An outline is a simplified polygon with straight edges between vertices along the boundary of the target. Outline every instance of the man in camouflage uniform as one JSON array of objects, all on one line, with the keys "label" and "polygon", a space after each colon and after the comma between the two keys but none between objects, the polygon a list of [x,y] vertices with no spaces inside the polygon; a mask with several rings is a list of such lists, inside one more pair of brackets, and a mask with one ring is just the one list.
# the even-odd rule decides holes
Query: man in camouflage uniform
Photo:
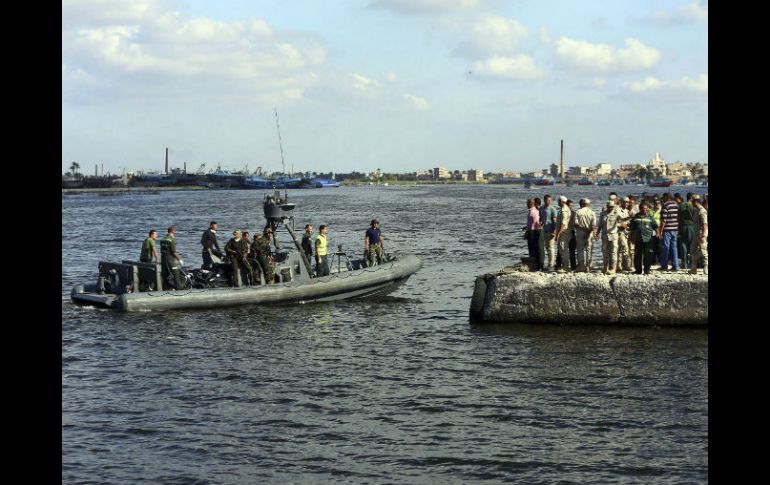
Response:
[{"label": "man in camouflage uniform", "polygon": [[162,276],[164,283],[168,282],[173,289],[183,289],[185,285],[184,279],[181,273],[182,260],[180,255],[176,250],[176,244],[175,235],[176,231],[174,226],[170,226],[167,231],[167,235],[160,242],[161,252]]},{"label": "man in camouflage uniform", "polygon": [[607,202],[605,210],[601,211],[595,238],[597,239],[601,236],[602,242],[603,274],[615,274],[617,265],[618,251],[618,222],[619,216],[615,209],[615,202],[611,200]]},{"label": "man in camouflage uniform", "polygon": [[262,237],[256,238],[252,246],[252,251],[260,265],[264,274],[265,280],[267,284],[275,284],[275,265],[273,256],[271,250],[271,241],[273,232],[271,228],[267,227],[264,231]]},{"label": "man in camouflage uniform", "polygon": [[566,272],[569,267],[570,262],[569,245],[572,238],[570,223],[571,217],[571,211],[567,205],[567,197],[560,195],[558,204],[560,209],[557,214],[557,218],[555,228],[555,236],[558,246],[558,250],[561,261],[560,273]]},{"label": "man in camouflage uniform", "polygon": [[590,272],[590,259],[592,248],[592,244],[591,237],[594,231],[596,224],[596,217],[594,212],[590,207],[590,199],[582,199],[579,201],[580,207],[575,213],[575,220],[574,224],[575,230],[577,258],[577,272]]},{"label": "man in camouflage uniform", "polygon": [[229,256],[231,267],[231,282],[232,286],[240,286],[241,281],[239,281],[238,274],[239,276],[245,258],[245,254],[242,254],[243,242],[240,229],[233,231],[233,237],[227,243],[225,247],[225,253]]},{"label": "man in camouflage uniform", "polygon": [[697,274],[697,268],[702,258],[704,274],[708,276],[708,245],[707,241],[708,235],[708,212],[704,207],[698,194],[692,195],[692,204],[694,208],[693,222],[694,234],[692,241],[692,250],[689,274]]},{"label": "man in camouflage uniform", "polygon": [[241,262],[247,274],[248,280],[248,285],[252,284],[255,280],[255,276],[253,268],[248,259],[252,243],[251,244],[250,235],[249,231],[244,231],[242,237],[240,248],[240,254],[242,258]]},{"label": "man in camouflage uniform", "polygon": [[620,200],[620,206],[615,208],[618,215],[618,246],[619,250],[617,267],[617,271],[633,271],[631,256],[628,240],[628,228],[630,224],[630,216],[626,205],[631,201],[628,197],[625,197]]}]

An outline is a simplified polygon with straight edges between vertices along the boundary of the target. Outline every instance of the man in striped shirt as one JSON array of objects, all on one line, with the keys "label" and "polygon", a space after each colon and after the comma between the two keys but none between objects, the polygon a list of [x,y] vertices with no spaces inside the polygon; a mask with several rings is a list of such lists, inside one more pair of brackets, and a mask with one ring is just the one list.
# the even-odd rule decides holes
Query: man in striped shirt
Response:
[{"label": "man in striped shirt", "polygon": [[674,201],[669,193],[664,193],[662,198],[663,204],[661,211],[661,227],[657,230],[662,243],[660,255],[661,271],[667,271],[670,258],[674,271],[678,271],[679,267],[677,241],[679,220],[678,215],[678,204]]}]

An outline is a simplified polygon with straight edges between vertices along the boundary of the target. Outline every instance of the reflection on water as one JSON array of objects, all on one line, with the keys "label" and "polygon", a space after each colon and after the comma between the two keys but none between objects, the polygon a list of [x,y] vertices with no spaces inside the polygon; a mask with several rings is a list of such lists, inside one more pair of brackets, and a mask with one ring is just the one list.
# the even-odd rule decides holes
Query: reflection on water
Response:
[{"label": "reflection on water", "polygon": [[[708,385],[708,331],[703,329],[593,327],[518,325],[470,325],[468,313],[475,275],[510,265],[527,252],[519,228],[525,224],[527,190],[505,186],[415,186],[342,188],[289,192],[297,206],[297,226],[329,224],[330,245],[341,244],[350,255],[363,251],[363,235],[372,217],[379,218],[389,251],[402,250],[422,256],[426,265],[394,294],[376,301],[361,300],[274,307],[247,306],[213,311],[181,311],[121,314],[72,306],[68,298],[72,285],[94,279],[98,260],[136,259],[146,230],[176,224],[179,250],[188,264],[200,264],[199,236],[213,217],[220,224],[220,245],[232,229],[261,230],[261,191],[198,191],[100,197],[85,194],[62,198],[62,477],[64,482],[154,483],[357,482],[384,483],[466,483],[505,480],[524,483],[699,482],[707,481]],[[603,200],[610,191],[600,187],[572,187],[569,196]]]}]

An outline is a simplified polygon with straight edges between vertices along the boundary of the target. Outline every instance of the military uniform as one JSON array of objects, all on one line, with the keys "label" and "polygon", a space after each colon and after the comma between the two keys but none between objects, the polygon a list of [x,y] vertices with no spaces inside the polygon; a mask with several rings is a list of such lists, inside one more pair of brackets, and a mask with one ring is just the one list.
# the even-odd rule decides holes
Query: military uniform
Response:
[{"label": "military uniform", "polygon": [[699,208],[695,208],[695,212],[693,218],[693,226],[695,230],[693,241],[692,257],[690,263],[690,274],[697,274],[697,269],[702,258],[704,274],[708,275],[708,244],[707,240],[708,236],[708,211],[702,206]]},{"label": "military uniform", "polygon": [[645,215],[639,213],[631,220],[631,238],[634,242],[635,246],[635,274],[641,274],[643,268],[645,274],[649,274],[652,263],[653,255],[653,236],[658,225],[653,216],[649,212]]},{"label": "military uniform", "polygon": [[154,241],[150,236],[144,239],[140,255],[140,262],[152,262],[155,252],[155,245]]},{"label": "military uniform", "polygon": [[164,282],[170,282],[171,286],[176,289],[184,289],[184,279],[182,276],[176,256],[176,242],[173,235],[167,234],[160,242],[161,250],[162,278]]},{"label": "military uniform", "polygon": [[[630,248],[628,241],[628,227],[619,227],[618,232],[618,260],[617,271],[633,271]],[[618,207],[615,210],[619,217],[619,224],[624,224],[629,222],[630,216],[628,210]]]},{"label": "military uniform", "polygon": [[592,242],[591,237],[593,233],[593,229],[596,224],[596,217],[594,212],[590,207],[586,206],[575,211],[575,227],[577,260],[577,272],[586,272],[590,270],[590,263],[592,247]]},{"label": "military uniform", "polygon": [[249,283],[250,284],[255,281],[255,277],[253,268],[248,260],[249,252],[250,254],[251,243],[244,236],[240,242],[239,252],[241,257],[241,262],[247,274]]},{"label": "military uniform", "polygon": [[275,265],[271,250],[271,245],[270,238],[264,236],[254,240],[252,247],[252,251],[260,265],[264,274],[265,278],[267,284],[273,284],[275,276]]},{"label": "military uniform", "polygon": [[618,252],[618,228],[619,216],[614,208],[601,212],[599,220],[598,230],[601,234],[602,243],[603,273],[608,274],[615,274],[617,266]]},{"label": "military uniform", "polygon": [[236,240],[234,237],[229,240],[225,246],[225,253],[229,256],[231,267],[231,282],[232,286],[240,286],[238,276],[241,270],[244,258],[241,253],[243,238]]},{"label": "military uniform", "polygon": [[559,209],[556,224],[556,230],[559,231],[558,248],[558,252],[561,259],[561,270],[565,270],[569,268],[570,257],[569,250],[570,241],[572,240],[571,221],[572,212],[566,203]]}]

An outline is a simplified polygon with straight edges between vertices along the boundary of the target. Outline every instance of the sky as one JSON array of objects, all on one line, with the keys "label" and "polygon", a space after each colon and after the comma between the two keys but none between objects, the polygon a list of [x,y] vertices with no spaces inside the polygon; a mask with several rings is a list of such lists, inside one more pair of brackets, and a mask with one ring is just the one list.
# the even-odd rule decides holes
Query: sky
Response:
[{"label": "sky", "polygon": [[[560,0],[62,0],[62,174],[76,161],[84,173],[93,173],[96,164],[108,172],[163,170],[168,146],[170,167],[240,169],[282,171],[281,145],[286,172],[413,172],[441,166],[453,170],[481,169],[487,172],[530,171],[558,163],[563,139],[566,165],[646,163],[659,152],[665,160],[708,163],[708,3],[703,1]],[[275,111],[280,125],[280,145]]]}]

